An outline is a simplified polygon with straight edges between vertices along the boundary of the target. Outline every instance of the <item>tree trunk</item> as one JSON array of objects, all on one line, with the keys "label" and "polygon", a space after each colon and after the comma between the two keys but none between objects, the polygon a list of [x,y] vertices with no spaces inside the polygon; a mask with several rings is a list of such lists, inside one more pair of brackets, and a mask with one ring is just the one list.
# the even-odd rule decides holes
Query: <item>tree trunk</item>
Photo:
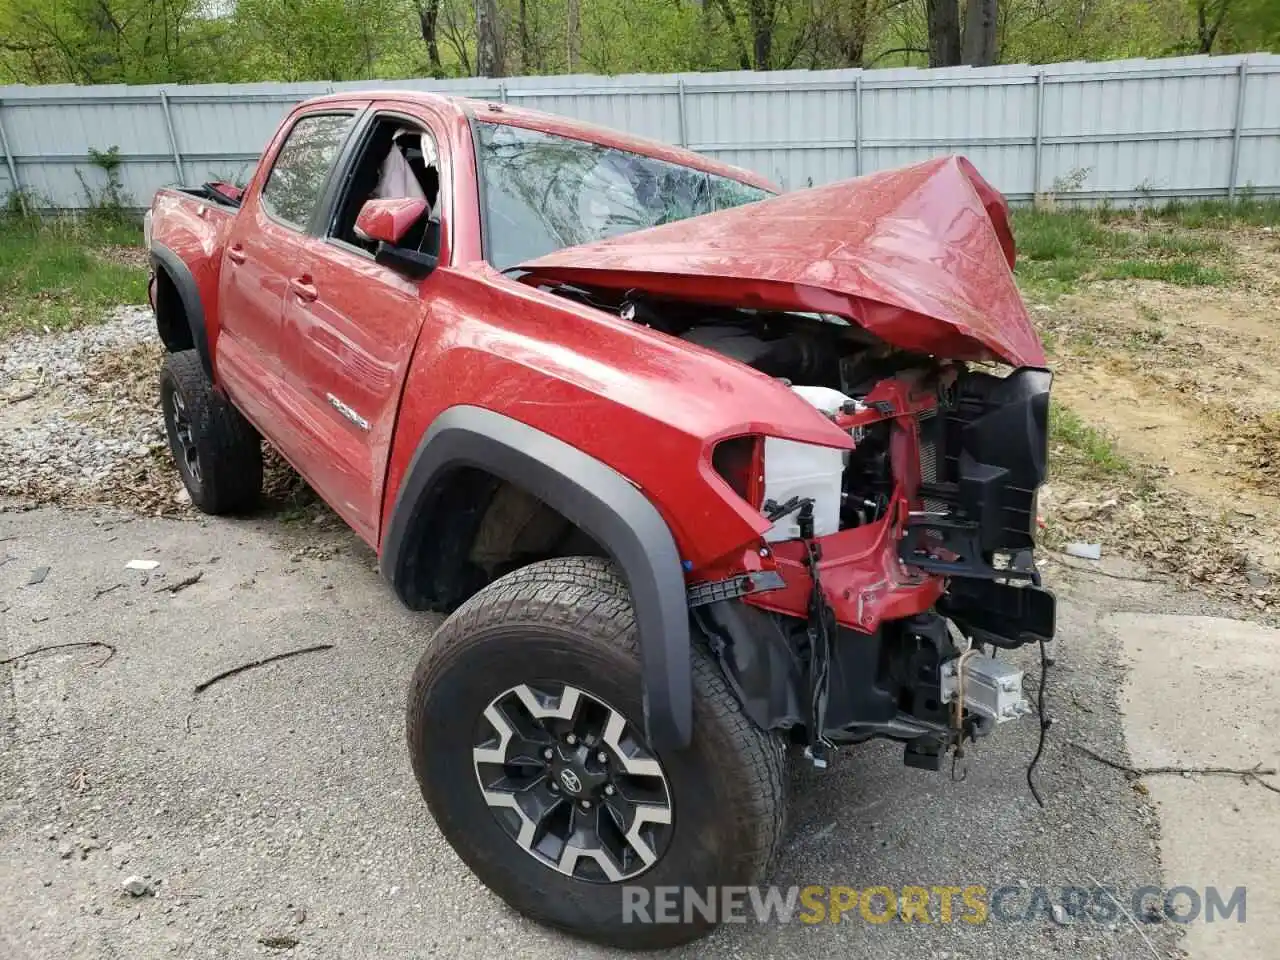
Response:
[{"label": "tree trunk", "polygon": [[427,47],[430,71],[434,77],[442,77],[444,73],[440,58],[439,46],[437,36],[437,25],[441,0],[419,0],[417,7],[421,36]]},{"label": "tree trunk", "polygon": [[963,63],[973,66],[989,66],[995,63],[998,14],[998,0],[967,0],[965,25],[963,43]]},{"label": "tree trunk", "polygon": [[753,70],[771,70],[775,5],[777,0],[748,0],[748,11],[752,38]]},{"label": "tree trunk", "polygon": [[729,0],[719,0],[718,6],[728,25],[738,51],[739,67],[743,70],[751,70],[751,61],[747,48],[740,31],[737,17]]},{"label": "tree trunk", "polygon": [[476,70],[478,76],[489,77],[500,77],[505,75],[504,52],[497,0],[476,0],[477,63]]},{"label": "tree trunk", "polygon": [[1229,7],[1231,0],[1197,0],[1198,40],[1198,53],[1203,54],[1210,54]]},{"label": "tree trunk", "polygon": [[867,34],[868,0],[847,0],[848,21],[841,23],[838,41],[839,51],[842,66],[856,68],[863,66],[864,51]]},{"label": "tree trunk", "polygon": [[532,61],[531,40],[529,28],[527,0],[519,0],[518,13],[518,22],[520,49],[520,74],[527,75],[534,72],[531,62]]},{"label": "tree trunk", "polygon": [[959,65],[961,61],[960,26],[958,0],[926,0],[926,13],[929,42],[930,67],[942,67]]},{"label": "tree trunk", "polygon": [[567,71],[571,73],[576,69],[580,52],[580,0],[567,0],[566,15],[566,49]]}]

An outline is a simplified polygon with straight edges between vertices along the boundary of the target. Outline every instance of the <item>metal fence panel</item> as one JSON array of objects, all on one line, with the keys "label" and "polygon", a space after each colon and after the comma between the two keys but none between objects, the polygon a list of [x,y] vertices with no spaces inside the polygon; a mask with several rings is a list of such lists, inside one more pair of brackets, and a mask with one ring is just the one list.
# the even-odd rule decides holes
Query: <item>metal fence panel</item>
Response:
[{"label": "metal fence panel", "polygon": [[753,72],[665,75],[523,77],[519,78],[138,86],[0,87],[0,198],[19,188],[39,206],[81,208],[106,179],[90,158],[91,150],[119,149],[123,190],[142,206],[161,185],[217,179],[245,180],[285,111],[308,96],[376,88],[419,89],[502,101],[561,114],[673,143],[758,171],[788,189],[817,185],[946,153],[963,153],[1014,202],[1052,191],[1062,200],[1126,202],[1172,197],[1280,194],[1280,55],[1247,55],[969,68]]}]

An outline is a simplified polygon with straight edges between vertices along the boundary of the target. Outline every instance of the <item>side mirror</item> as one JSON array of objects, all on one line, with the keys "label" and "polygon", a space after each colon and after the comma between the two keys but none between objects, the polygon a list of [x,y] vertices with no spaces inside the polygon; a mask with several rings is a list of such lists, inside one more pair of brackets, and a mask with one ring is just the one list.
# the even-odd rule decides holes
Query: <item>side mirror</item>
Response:
[{"label": "side mirror", "polygon": [[422,217],[428,207],[426,200],[418,198],[403,198],[399,199],[371,199],[364,203],[358,215],[354,229],[356,235],[365,241],[380,241],[396,247],[410,228]]},{"label": "side mirror", "polygon": [[401,198],[397,199],[374,199],[364,202],[354,226],[354,233],[363,240],[377,241],[375,261],[414,279],[423,279],[438,266],[438,258],[398,245],[412,226],[426,214],[429,204],[422,198]]}]

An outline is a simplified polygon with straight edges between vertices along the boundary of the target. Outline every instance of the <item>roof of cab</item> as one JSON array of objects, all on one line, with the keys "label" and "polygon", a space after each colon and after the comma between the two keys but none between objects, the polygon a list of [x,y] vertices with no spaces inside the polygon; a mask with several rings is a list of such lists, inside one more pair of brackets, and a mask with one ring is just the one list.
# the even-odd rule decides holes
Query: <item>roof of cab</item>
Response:
[{"label": "roof of cab", "polygon": [[687,149],[562,116],[514,106],[510,104],[448,95],[425,91],[377,89],[346,91],[308,99],[298,106],[305,107],[362,99],[421,103],[462,118],[517,126],[652,157],[750,184],[774,193],[782,192],[777,185],[751,170],[725,163]]}]

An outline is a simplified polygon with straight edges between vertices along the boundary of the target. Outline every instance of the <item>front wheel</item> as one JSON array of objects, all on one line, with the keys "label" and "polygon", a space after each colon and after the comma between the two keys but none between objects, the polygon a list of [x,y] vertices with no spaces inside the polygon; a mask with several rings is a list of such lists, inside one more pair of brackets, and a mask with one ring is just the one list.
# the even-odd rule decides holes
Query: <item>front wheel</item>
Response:
[{"label": "front wheel", "polygon": [[599,943],[649,949],[683,943],[708,933],[715,923],[700,912],[679,909],[664,923],[654,888],[677,886],[705,899],[708,887],[751,885],[761,880],[781,842],[785,809],[785,759],[780,739],[755,727],[742,711],[712,659],[699,648],[693,649],[694,733],[689,749],[661,754],[645,742],[636,631],[627,588],[607,562],[593,557],[545,561],[516,571],[481,590],[439,628],[415,673],[408,704],[407,728],[412,764],[424,797],[445,837],[478,877],[520,913]]}]

